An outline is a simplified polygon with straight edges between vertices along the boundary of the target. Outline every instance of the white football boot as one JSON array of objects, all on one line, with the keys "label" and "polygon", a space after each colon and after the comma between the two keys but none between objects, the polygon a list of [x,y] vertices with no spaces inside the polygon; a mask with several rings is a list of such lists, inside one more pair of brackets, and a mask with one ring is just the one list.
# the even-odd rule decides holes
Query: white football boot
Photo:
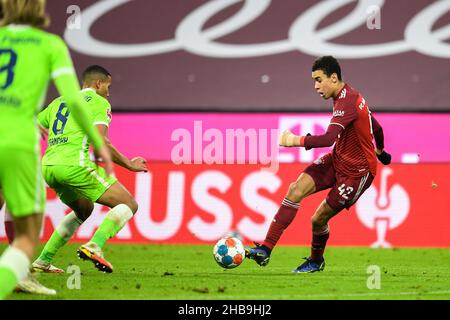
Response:
[{"label": "white football boot", "polygon": [[65,271],[43,260],[38,258],[32,263],[32,267],[33,271],[37,272],[50,273],[64,273]]},{"label": "white football boot", "polygon": [[29,273],[26,278],[19,282],[16,287],[16,292],[20,292],[33,294],[50,295],[56,295],[56,291],[53,289],[48,288],[43,285],[37,281],[37,280],[33,274]]}]

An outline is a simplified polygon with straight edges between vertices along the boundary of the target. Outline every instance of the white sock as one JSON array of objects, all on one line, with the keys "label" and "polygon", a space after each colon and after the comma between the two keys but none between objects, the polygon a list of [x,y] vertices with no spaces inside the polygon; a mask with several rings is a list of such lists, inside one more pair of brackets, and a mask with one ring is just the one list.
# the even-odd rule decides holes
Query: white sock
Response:
[{"label": "white sock", "polygon": [[97,230],[91,240],[88,244],[95,243],[99,248],[103,247],[107,240],[115,236],[125,225],[133,216],[132,210],[128,206],[124,204],[119,204],[110,210],[105,217],[102,223]]},{"label": "white sock", "polygon": [[82,220],[77,217],[74,211],[71,211],[70,213],[65,216],[57,227],[56,230],[61,237],[62,238],[66,241],[70,240],[74,233],[76,232],[83,222]]},{"label": "white sock", "polygon": [[133,217],[133,213],[132,211],[127,205],[123,204],[119,204],[110,210],[105,217],[105,219],[108,219],[114,221],[117,226],[119,226],[121,230],[129,220]]},{"label": "white sock", "polygon": [[28,257],[21,249],[14,247],[10,246],[5,250],[3,254],[0,258],[0,266],[8,269],[12,271],[15,275],[18,281],[25,279],[30,269],[30,261]]}]

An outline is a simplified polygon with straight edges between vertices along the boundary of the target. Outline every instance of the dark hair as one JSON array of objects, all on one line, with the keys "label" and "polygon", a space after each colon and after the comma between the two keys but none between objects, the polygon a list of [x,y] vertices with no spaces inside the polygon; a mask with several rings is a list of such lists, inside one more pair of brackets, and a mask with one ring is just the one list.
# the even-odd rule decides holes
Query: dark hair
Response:
[{"label": "dark hair", "polygon": [[82,79],[83,83],[90,82],[93,80],[99,80],[97,79],[105,80],[111,75],[108,70],[107,71],[104,67],[97,65],[91,65],[85,69],[82,75]]},{"label": "dark hair", "polygon": [[340,82],[342,79],[340,66],[337,60],[332,56],[323,56],[316,59],[313,64],[312,69],[313,72],[317,70],[321,70],[329,77],[334,73],[336,73],[339,80]]}]

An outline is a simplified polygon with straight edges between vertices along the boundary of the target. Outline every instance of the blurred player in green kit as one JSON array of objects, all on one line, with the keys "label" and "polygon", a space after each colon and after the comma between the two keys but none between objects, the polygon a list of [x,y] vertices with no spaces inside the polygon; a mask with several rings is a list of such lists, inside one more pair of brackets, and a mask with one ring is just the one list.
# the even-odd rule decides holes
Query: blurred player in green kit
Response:
[{"label": "blurred player in green kit", "polygon": [[45,201],[45,191],[40,162],[40,135],[37,124],[37,115],[45,98],[48,84],[51,78],[64,99],[71,115],[83,130],[94,147],[96,157],[104,159],[106,174],[112,174],[112,163],[110,153],[98,131],[92,124],[91,117],[87,112],[87,106],[80,93],[80,89],[66,44],[59,37],[41,30],[49,23],[45,11],[45,0],[2,0],[2,4],[4,17],[1,22],[0,35],[0,187],[14,221],[15,238],[12,244],[0,256],[0,299],[7,297],[21,280],[27,277],[35,249],[38,244]]}]

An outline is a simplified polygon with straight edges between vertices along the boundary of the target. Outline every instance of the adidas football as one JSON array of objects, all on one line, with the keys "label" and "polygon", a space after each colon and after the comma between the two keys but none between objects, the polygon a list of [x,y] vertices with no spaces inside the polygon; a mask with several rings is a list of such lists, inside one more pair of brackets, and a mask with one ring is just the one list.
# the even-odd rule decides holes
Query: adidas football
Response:
[{"label": "adidas football", "polygon": [[245,252],[244,247],[242,243],[238,238],[234,237],[227,236],[218,240],[213,249],[213,255],[216,262],[222,267],[228,269],[234,268],[240,265],[245,258]]}]

